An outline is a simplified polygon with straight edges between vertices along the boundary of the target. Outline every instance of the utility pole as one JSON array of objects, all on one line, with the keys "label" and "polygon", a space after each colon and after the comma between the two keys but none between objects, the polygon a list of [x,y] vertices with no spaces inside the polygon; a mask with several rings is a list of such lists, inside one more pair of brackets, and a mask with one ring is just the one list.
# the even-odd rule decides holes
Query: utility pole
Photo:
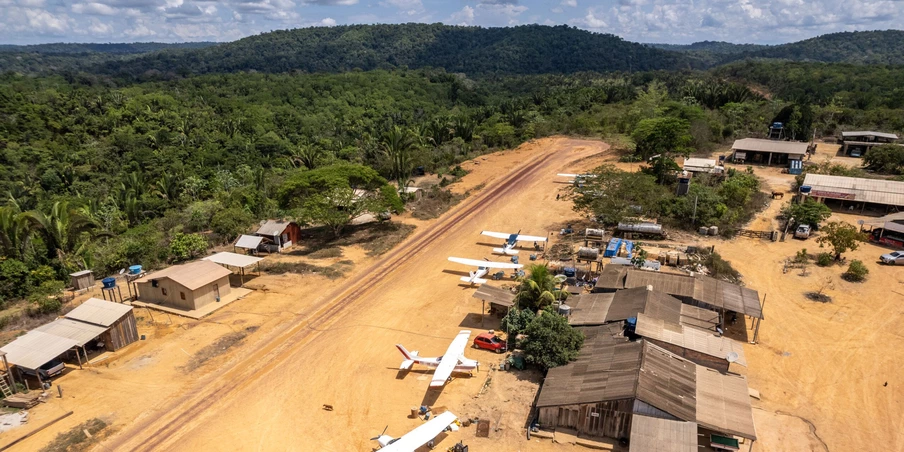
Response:
[{"label": "utility pole", "polygon": [[695,222],[696,213],[697,209],[698,195],[695,195],[695,199],[693,213],[692,221],[692,225],[693,225],[697,224]]}]

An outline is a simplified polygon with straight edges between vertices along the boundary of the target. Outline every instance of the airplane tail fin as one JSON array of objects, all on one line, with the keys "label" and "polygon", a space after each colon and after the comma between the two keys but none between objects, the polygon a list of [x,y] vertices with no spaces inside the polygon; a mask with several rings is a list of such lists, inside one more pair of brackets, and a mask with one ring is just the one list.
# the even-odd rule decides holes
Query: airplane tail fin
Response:
[{"label": "airplane tail fin", "polygon": [[397,348],[405,358],[409,360],[413,359],[416,355],[416,353],[412,353],[407,350],[403,345],[399,344],[396,345]]}]

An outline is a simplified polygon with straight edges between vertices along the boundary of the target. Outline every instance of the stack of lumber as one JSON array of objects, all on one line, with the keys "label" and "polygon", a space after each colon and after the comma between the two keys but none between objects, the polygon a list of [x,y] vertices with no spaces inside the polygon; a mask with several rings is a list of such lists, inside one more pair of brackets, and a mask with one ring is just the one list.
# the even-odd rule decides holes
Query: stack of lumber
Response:
[{"label": "stack of lumber", "polygon": [[3,405],[8,407],[24,409],[31,408],[39,403],[41,397],[40,393],[35,392],[31,392],[27,394],[19,393],[3,399]]}]

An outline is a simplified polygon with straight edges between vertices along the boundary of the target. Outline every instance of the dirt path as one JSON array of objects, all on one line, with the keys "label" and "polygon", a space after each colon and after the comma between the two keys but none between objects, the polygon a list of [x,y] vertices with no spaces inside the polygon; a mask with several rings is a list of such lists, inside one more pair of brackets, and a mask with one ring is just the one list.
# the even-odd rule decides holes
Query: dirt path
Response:
[{"label": "dirt path", "polygon": [[[480,329],[473,312],[480,302],[469,298],[473,290],[457,285],[457,275],[444,273],[462,270],[447,264],[445,257],[455,255],[478,258],[489,255],[489,248],[478,244],[481,228],[542,230],[557,217],[530,207],[550,202],[564,215],[571,207],[565,202],[555,203],[554,173],[566,169],[566,163],[606,149],[604,144],[559,138],[532,143],[498,157],[490,169],[490,157],[474,167],[474,176],[487,186],[432,224],[417,230],[415,235],[372,266],[360,272],[349,286],[336,288],[315,301],[293,321],[235,357],[215,374],[200,379],[184,398],[177,398],[145,415],[103,446],[113,450],[175,450],[239,448],[246,450],[294,449],[293,445],[318,445],[319,450],[362,450],[372,445],[368,439],[389,423],[391,433],[402,434],[418,423],[405,417],[409,407],[425,404],[456,409],[480,389],[481,376],[454,380],[442,393],[425,393],[429,376],[418,371],[399,376],[396,370],[401,357],[392,345],[401,341],[428,354],[440,354],[459,328]],[[469,351],[475,358],[492,361],[496,356]],[[321,409],[323,403],[336,407],[330,412]],[[488,180],[480,174],[486,170],[495,175]],[[315,297],[318,291],[310,290],[302,296]]]}]

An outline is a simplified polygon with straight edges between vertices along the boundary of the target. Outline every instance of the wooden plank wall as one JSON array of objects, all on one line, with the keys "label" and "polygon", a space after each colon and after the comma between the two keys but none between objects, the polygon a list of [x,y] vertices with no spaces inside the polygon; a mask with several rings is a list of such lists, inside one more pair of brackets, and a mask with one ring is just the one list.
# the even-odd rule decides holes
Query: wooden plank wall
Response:
[{"label": "wooden plank wall", "polygon": [[115,351],[124,347],[138,340],[137,323],[134,314],[134,310],[131,310],[111,326],[103,335],[105,347],[108,351]]},{"label": "wooden plank wall", "polygon": [[540,426],[544,428],[568,428],[577,430],[579,434],[588,436],[607,437],[617,439],[630,437],[631,418],[633,410],[633,399],[603,402],[591,404],[544,407],[539,409]]}]

